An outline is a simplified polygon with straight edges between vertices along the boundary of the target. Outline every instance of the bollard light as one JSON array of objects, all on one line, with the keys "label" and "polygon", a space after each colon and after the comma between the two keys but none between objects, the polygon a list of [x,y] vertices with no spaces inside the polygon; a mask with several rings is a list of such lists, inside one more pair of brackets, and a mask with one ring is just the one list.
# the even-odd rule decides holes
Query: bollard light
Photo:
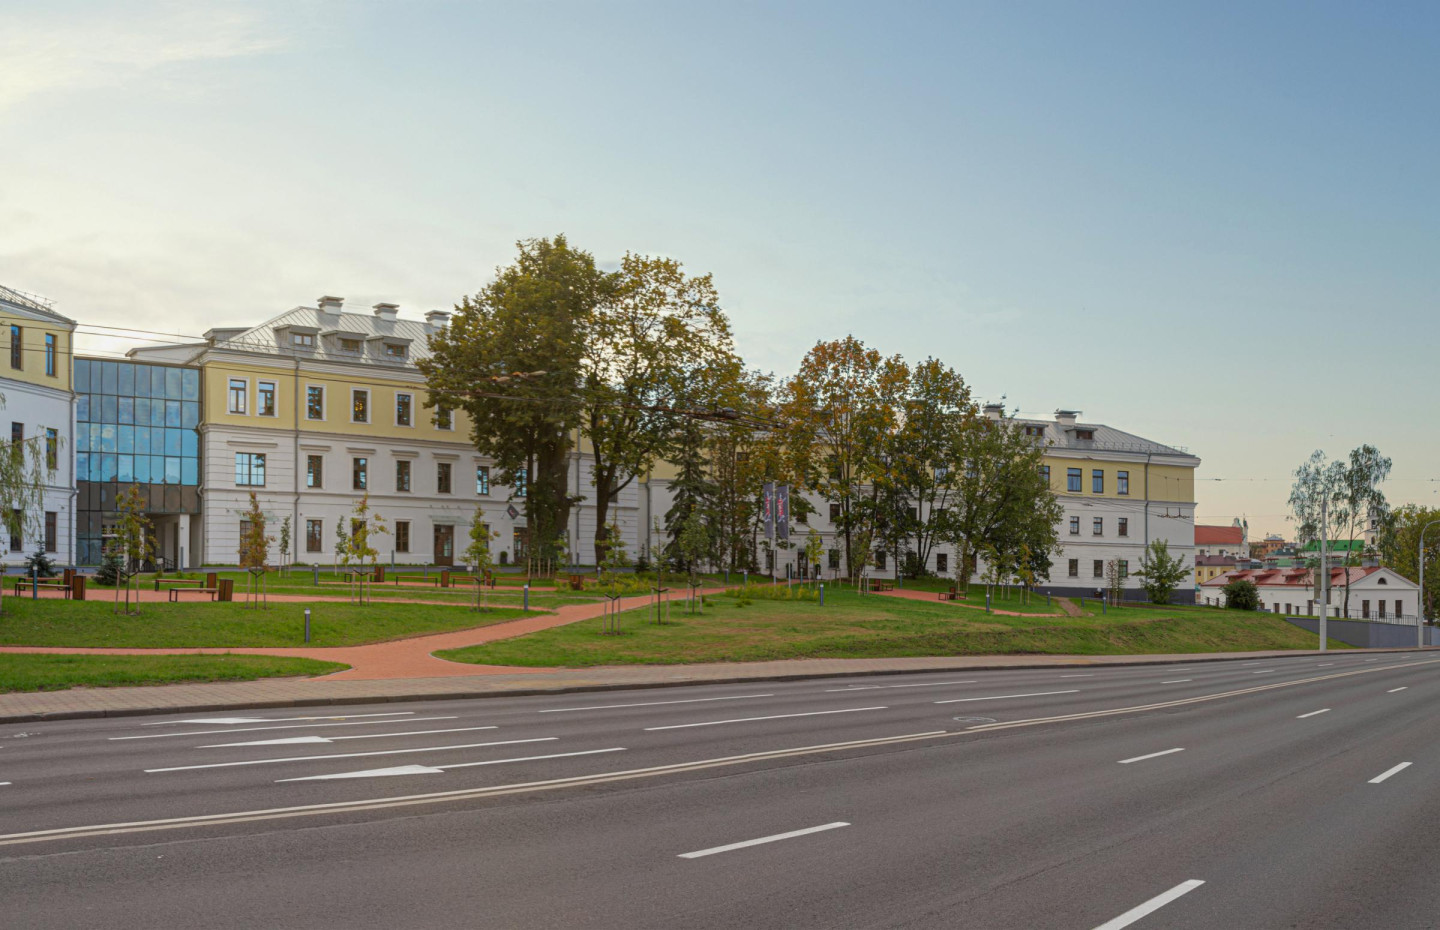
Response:
[{"label": "bollard light", "polygon": [[819,586],[819,605],[823,607],[824,605],[824,593],[825,587],[822,581]]},{"label": "bollard light", "polygon": [[307,644],[311,641],[311,608],[308,607],[304,609],[304,639]]},{"label": "bollard light", "polygon": [[528,604],[530,589],[528,581],[523,588],[523,609],[528,611]]}]

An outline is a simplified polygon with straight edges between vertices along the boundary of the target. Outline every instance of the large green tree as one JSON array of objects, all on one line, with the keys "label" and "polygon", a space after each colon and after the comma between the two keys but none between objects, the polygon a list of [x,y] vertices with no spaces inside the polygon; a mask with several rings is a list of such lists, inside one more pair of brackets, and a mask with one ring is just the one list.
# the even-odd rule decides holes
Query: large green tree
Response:
[{"label": "large green tree", "polygon": [[543,559],[557,555],[573,504],[581,499],[568,488],[567,476],[574,431],[582,422],[580,397],[588,327],[606,286],[606,276],[597,269],[591,254],[571,247],[563,235],[517,242],[518,254],[513,264],[497,269],[494,280],[456,306],[448,327],[430,338],[431,356],[418,362],[430,388],[427,404],[447,410],[462,409],[468,414],[475,448],[495,461],[502,481],[523,489],[529,552]]},{"label": "large green tree", "polygon": [[[1421,552],[1421,532],[1429,523],[1440,520],[1440,508],[1429,508],[1414,504],[1407,504],[1396,508],[1389,514],[1380,537],[1380,552],[1383,563],[1405,577],[1418,583]],[[1440,608],[1440,526],[1433,526],[1424,535],[1425,589],[1421,594],[1425,617],[1434,617]]]},{"label": "large green tree", "polygon": [[[1347,459],[1328,460],[1324,452],[1317,449],[1295,472],[1289,503],[1297,526],[1298,541],[1303,545],[1319,539],[1323,527],[1330,541],[1360,539],[1372,525],[1383,526],[1388,517],[1389,505],[1380,486],[1388,477],[1393,462],[1367,443],[1352,450]],[[1350,586],[1345,584],[1343,615],[1348,617]],[[1354,562],[1357,553],[1347,548],[1344,564],[1348,567]]]}]

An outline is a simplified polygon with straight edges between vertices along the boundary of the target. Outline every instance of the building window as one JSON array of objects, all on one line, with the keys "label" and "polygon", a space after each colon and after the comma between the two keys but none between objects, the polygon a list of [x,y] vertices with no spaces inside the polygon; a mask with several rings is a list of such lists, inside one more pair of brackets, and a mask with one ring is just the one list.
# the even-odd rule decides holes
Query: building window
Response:
[{"label": "building window", "polygon": [[367,486],[367,459],[363,457],[355,457],[352,463],[352,487],[356,490],[365,490]]},{"label": "building window", "polygon": [[276,416],[276,386],[274,382],[264,381],[257,381],[257,415],[272,417]]},{"label": "building window", "polygon": [[1116,488],[1118,495],[1129,495],[1129,476],[1128,471],[1117,471]]},{"label": "building window", "polygon": [[14,552],[20,552],[22,549],[22,540],[20,534],[20,530],[23,525],[23,515],[21,511],[17,509],[12,509],[11,516],[11,522],[12,528],[9,541],[9,551]]},{"label": "building window", "polygon": [[840,570],[840,550],[831,548],[828,552],[828,565],[831,570]]},{"label": "building window", "polygon": [[265,486],[266,454],[256,453],[236,452],[235,457],[235,485],[240,486]]},{"label": "building window", "polygon": [[307,419],[314,420],[324,420],[324,388],[320,386],[307,386],[306,413]]},{"label": "building window", "polygon": [[513,477],[514,495],[519,498],[526,498],[527,490],[527,478],[528,476],[526,472],[518,472]]},{"label": "building window", "polygon": [[407,354],[407,348],[405,345],[389,343],[385,343],[384,347],[386,356],[392,358],[405,358]]},{"label": "building window", "polygon": [[829,518],[832,523],[838,522],[841,518],[841,505],[835,502],[829,503]]},{"label": "building window", "polygon": [[1068,560],[1068,576],[1074,578],[1078,577],[1079,573],[1079,559],[1072,558]]},{"label": "building window", "polygon": [[883,550],[876,550],[874,556],[875,565],[878,570],[886,570],[886,552]]},{"label": "building window", "polygon": [[12,444],[18,444],[24,442],[24,428],[23,423],[16,421],[12,421],[11,438]]},{"label": "building window", "polygon": [[1092,472],[1092,493],[1099,494],[1104,494],[1104,471],[1100,469],[1094,469]]},{"label": "building window", "polygon": [[1098,578],[1104,578],[1104,561],[1097,559],[1093,561],[1093,577]]},{"label": "building window", "polygon": [[395,394],[396,403],[395,414],[397,426],[408,427],[412,425],[412,396],[407,393],[399,393]]},{"label": "building window", "polygon": [[47,333],[45,336],[45,374],[52,377],[56,375],[56,339],[54,334]]},{"label": "building window", "polygon": [[1080,516],[1071,516],[1069,519],[1069,523],[1070,535],[1080,535]]},{"label": "building window", "polygon": [[323,521],[316,519],[306,519],[306,552],[323,552]]},{"label": "building window", "polygon": [[1128,537],[1128,518],[1120,517],[1122,518],[1117,518],[1118,526],[1117,532],[1119,537]]},{"label": "building window", "polygon": [[[1362,601],[1362,619],[1370,619],[1370,601],[1367,599]],[[12,544],[12,552],[14,550]]]},{"label": "building window", "polygon": [[476,494],[480,496],[488,496],[490,492],[490,467],[481,465],[476,467]]},{"label": "building window", "polygon": [[354,389],[352,393],[352,421],[358,423],[369,423],[369,390]]},{"label": "building window", "polygon": [[247,408],[248,382],[244,379],[230,379],[228,394],[228,412],[232,414],[246,414]]},{"label": "building window", "polygon": [[341,350],[345,352],[355,353],[359,353],[362,347],[360,339],[346,338],[342,337],[339,341]]},{"label": "building window", "polygon": [[410,521],[395,521],[394,528],[395,550],[400,553],[409,553],[410,549]]},{"label": "building window", "polygon": [[411,489],[411,462],[408,460],[397,460],[396,465],[396,492],[409,492]]},{"label": "building window", "polygon": [[1395,616],[1398,618],[1403,618],[1403,601],[1397,598],[1394,603],[1395,605]]},{"label": "building window", "polygon": [[1092,441],[1094,438],[1094,433],[1093,429],[1075,429],[1075,439],[1082,441]]},{"label": "building window", "polygon": [[437,493],[446,494],[451,493],[451,487],[452,467],[451,463],[445,462],[437,463]]},{"label": "building window", "polygon": [[948,554],[944,553],[938,553],[936,557],[936,569],[937,573],[943,574],[948,571]]},{"label": "building window", "polygon": [[57,512],[45,512],[44,535],[44,548],[46,553],[53,553],[58,551],[57,546]]},{"label": "building window", "polygon": [[1040,468],[1040,473],[1047,486],[1049,485],[1051,477],[1051,470],[1049,465],[1042,465]]},{"label": "building window", "polygon": [[1118,561],[1119,573],[1119,577],[1123,580],[1128,578],[1128,560],[1123,559]]},{"label": "building window", "polygon": [[10,328],[11,339],[10,350],[10,364],[12,369],[23,369],[23,332],[22,327],[13,324]]},{"label": "building window", "polygon": [[453,415],[450,409],[443,407],[437,407],[435,413],[434,424],[437,430],[448,431],[453,430]]},{"label": "building window", "polygon": [[324,460],[322,455],[307,455],[306,476],[306,487],[313,489],[323,488],[323,478]]},{"label": "building window", "polygon": [[1092,519],[1092,535],[1099,536],[1103,535],[1103,518],[1097,517]]},{"label": "building window", "polygon": [[315,338],[314,334],[306,333],[291,333],[291,340],[292,346],[303,348],[313,348],[315,344]]},{"label": "building window", "polygon": [[1078,468],[1067,468],[1067,492],[1077,493],[1081,492],[1082,471]]},{"label": "building window", "polygon": [[54,471],[58,468],[58,433],[56,429],[52,428],[46,428],[45,446],[46,462],[46,466],[49,470]]}]

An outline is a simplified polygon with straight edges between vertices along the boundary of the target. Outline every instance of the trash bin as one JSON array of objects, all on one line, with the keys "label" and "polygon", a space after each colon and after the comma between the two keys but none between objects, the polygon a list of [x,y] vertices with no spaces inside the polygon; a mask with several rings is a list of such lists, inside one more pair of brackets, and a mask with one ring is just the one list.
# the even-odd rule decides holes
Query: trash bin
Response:
[{"label": "trash bin", "polygon": [[219,579],[217,587],[217,601],[228,602],[233,601],[233,589],[234,583],[233,579],[223,578],[225,579]]}]

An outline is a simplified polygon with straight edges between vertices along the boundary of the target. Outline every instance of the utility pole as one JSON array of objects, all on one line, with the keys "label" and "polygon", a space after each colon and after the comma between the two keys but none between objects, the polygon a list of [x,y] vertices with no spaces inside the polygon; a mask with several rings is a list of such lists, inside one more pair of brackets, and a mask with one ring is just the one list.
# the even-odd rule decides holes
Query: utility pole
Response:
[{"label": "utility pole", "polygon": [[1327,622],[1329,607],[1329,581],[1330,577],[1327,554],[1327,530],[1328,514],[1327,501],[1322,500],[1321,509],[1320,562],[1319,569],[1321,573],[1321,610],[1319,624],[1319,649],[1323,652],[1327,650]]}]

